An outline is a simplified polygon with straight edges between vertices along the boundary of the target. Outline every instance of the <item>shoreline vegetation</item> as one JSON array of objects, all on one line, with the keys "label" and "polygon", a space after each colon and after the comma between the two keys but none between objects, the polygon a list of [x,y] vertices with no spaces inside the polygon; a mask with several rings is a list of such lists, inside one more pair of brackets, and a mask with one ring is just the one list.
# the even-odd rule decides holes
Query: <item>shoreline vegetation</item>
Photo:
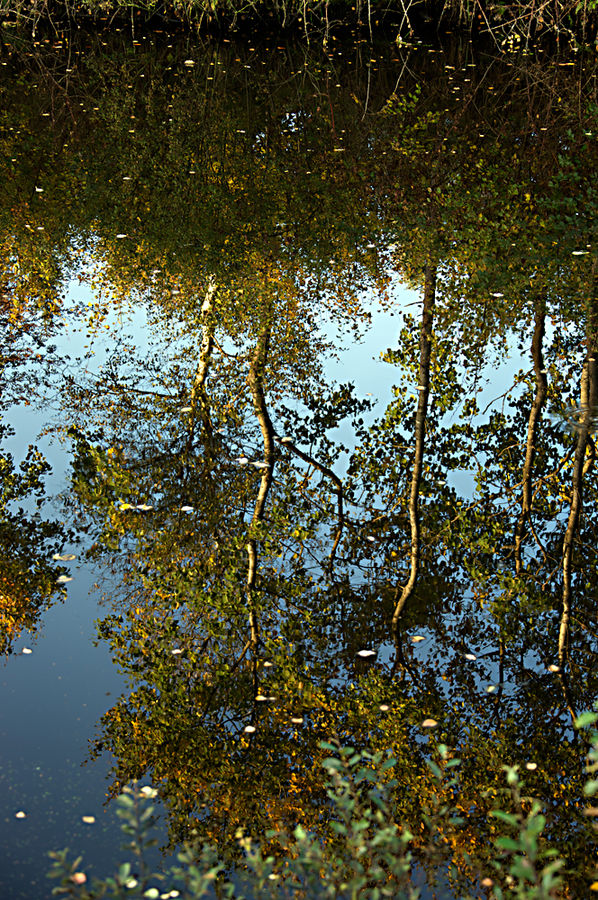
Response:
[{"label": "shoreline vegetation", "polygon": [[[503,765],[504,787],[497,796],[498,805],[489,814],[497,826],[484,863],[465,857],[460,868],[451,859],[450,846],[468,818],[460,804],[459,759],[443,744],[430,743],[431,757],[426,761],[437,788],[433,804],[422,809],[419,822],[398,824],[391,796],[400,783],[401,773],[397,760],[383,753],[363,753],[334,741],[320,745],[332,754],[321,763],[327,772],[327,798],[318,835],[299,826],[291,833],[278,829],[253,839],[241,827],[236,834],[240,855],[233,871],[220,860],[216,847],[187,843],[177,857],[180,865],[157,872],[147,865],[147,850],[157,844],[151,833],[156,821],[152,801],[159,793],[153,786],[127,786],[116,800],[128,858],[112,876],[102,879],[86,874],[81,856],[71,859],[68,849],[48,854],[53,861],[48,877],[57,883],[52,892],[54,896],[93,900],[110,897],[132,900],[194,900],[214,896],[228,900],[345,900],[422,900],[421,888],[412,879],[426,871],[428,886],[439,900],[452,896],[467,900],[551,900],[572,894],[562,894],[567,862],[550,843],[548,823],[540,802],[528,795],[519,767]],[[585,712],[574,724],[590,740],[584,792],[589,800],[598,792],[598,781],[593,777],[598,767],[597,713]],[[594,818],[598,813],[596,806],[587,806],[586,815]],[[588,891],[598,891],[598,880],[594,880]]]},{"label": "shoreline vegetation", "polygon": [[0,26],[21,25],[35,30],[47,24],[55,28],[69,23],[104,28],[121,21],[130,22],[133,28],[158,25],[191,27],[199,31],[219,33],[240,30],[260,30],[294,32],[309,37],[323,32],[325,42],[330,31],[345,27],[363,26],[370,32],[381,31],[400,43],[416,38],[433,39],[435,35],[451,30],[482,40],[489,38],[497,47],[507,50],[526,48],[536,41],[543,40],[580,47],[598,47],[598,0],[243,0],[57,0],[0,0]]}]

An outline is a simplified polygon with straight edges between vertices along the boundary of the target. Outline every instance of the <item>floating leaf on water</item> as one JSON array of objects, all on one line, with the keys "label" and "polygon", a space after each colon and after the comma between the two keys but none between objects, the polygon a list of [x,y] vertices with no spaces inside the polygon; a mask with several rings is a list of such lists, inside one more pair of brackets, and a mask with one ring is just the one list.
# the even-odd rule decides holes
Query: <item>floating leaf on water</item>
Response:
[{"label": "floating leaf on water", "polygon": [[95,816],[91,815],[84,815],[86,816],[82,816],[82,821],[84,824],[88,824],[90,825],[95,823],[96,821]]},{"label": "floating leaf on water", "polygon": [[187,59],[185,60],[184,61],[184,65],[187,67],[192,67],[196,64],[194,59]]},{"label": "floating leaf on water", "polygon": [[64,584],[74,579],[70,576],[62,575],[56,579],[56,583],[59,584]]},{"label": "floating leaf on water", "polygon": [[291,717],[291,722],[295,724],[303,724],[305,718],[301,717],[297,716],[298,717]]},{"label": "floating leaf on water", "polygon": [[548,666],[548,670],[553,673],[558,673],[562,671],[561,667],[557,665],[552,664]]},{"label": "floating leaf on water", "polygon": [[153,798],[157,796],[157,790],[149,785],[144,785],[140,790],[140,794],[144,796],[149,798]]},{"label": "floating leaf on water", "polygon": [[246,457],[243,456],[238,458],[237,457],[236,461],[239,465],[243,466],[248,465],[249,461],[250,460]]},{"label": "floating leaf on water", "polygon": [[419,635],[415,635],[411,637],[411,641],[414,643],[418,643],[425,640],[425,636]]},{"label": "floating leaf on water", "polygon": [[501,292],[493,292],[495,293],[491,293],[491,296],[496,298],[500,298],[504,297],[504,294]]},{"label": "floating leaf on water", "polygon": [[190,412],[191,412],[193,408],[190,406],[186,406],[181,409],[181,412],[185,413]]},{"label": "floating leaf on water", "polygon": [[55,553],[52,558],[56,561],[71,561],[77,559],[75,554],[62,554]]},{"label": "floating leaf on water", "polygon": [[264,661],[263,666],[266,667],[273,667],[274,664],[270,661]]},{"label": "floating leaf on water", "polygon": [[492,693],[496,692],[497,688],[495,685],[491,685],[487,687],[487,693]]},{"label": "floating leaf on water", "polygon": [[179,655],[183,653],[183,650],[179,648],[175,648],[171,650],[171,654],[174,655]]},{"label": "floating leaf on water", "polygon": [[466,653],[465,656],[466,659],[471,661],[475,661],[477,658],[474,654],[468,653]]},{"label": "floating leaf on water", "polygon": [[141,504],[137,505],[136,509],[142,511],[148,511],[153,509],[154,507],[151,505],[145,504]]},{"label": "floating leaf on water", "polygon": [[525,764],[525,768],[530,771],[533,771],[537,769],[537,763],[533,762],[529,762]]},{"label": "floating leaf on water", "polygon": [[23,647],[21,653],[25,655],[29,655],[33,652],[31,648],[27,647]]},{"label": "floating leaf on water", "polygon": [[36,186],[35,188],[35,192],[38,193],[42,193],[44,189]]},{"label": "floating leaf on water", "polygon": [[285,436],[280,439],[280,443],[287,444],[293,443],[292,442],[292,438],[287,436]]},{"label": "floating leaf on water", "polygon": [[367,541],[371,542],[375,542],[376,538],[372,535],[367,535],[366,538]]},{"label": "floating leaf on water", "polygon": [[27,814],[26,813],[25,811],[20,810],[15,814],[15,818],[20,819],[21,819],[25,818]]},{"label": "floating leaf on water", "polygon": [[132,504],[125,502],[121,502],[120,506],[117,508],[121,511],[124,511],[131,510],[135,508]]},{"label": "floating leaf on water", "polygon": [[584,255],[588,255],[588,251],[586,250],[575,250],[577,251],[572,251],[572,255],[579,256]]},{"label": "floating leaf on water", "polygon": [[422,723],[422,727],[425,728],[433,728],[437,726],[438,722],[435,720],[431,718],[426,718]]},{"label": "floating leaf on water", "polygon": [[127,235],[123,233],[118,233],[116,236],[117,239],[123,239],[127,237]]},{"label": "floating leaf on water", "polygon": [[376,651],[374,650],[368,649],[364,649],[359,651],[358,651],[356,655],[363,658],[368,658],[376,655]]},{"label": "floating leaf on water", "polygon": [[191,506],[186,505],[181,507],[181,512],[189,513],[194,511],[194,508]]},{"label": "floating leaf on water", "polygon": [[255,726],[249,725],[244,728],[244,732],[247,733],[254,733],[256,730]]},{"label": "floating leaf on water", "polygon": [[267,469],[269,468],[269,464],[265,462],[252,462],[251,464],[257,469],[264,470],[262,469]]},{"label": "floating leaf on water", "polygon": [[70,881],[78,885],[85,884],[87,880],[87,875],[83,872],[74,872],[70,877]]},{"label": "floating leaf on water", "polygon": [[384,712],[388,711],[390,707],[386,704],[382,704],[379,706],[379,710],[383,712]]}]

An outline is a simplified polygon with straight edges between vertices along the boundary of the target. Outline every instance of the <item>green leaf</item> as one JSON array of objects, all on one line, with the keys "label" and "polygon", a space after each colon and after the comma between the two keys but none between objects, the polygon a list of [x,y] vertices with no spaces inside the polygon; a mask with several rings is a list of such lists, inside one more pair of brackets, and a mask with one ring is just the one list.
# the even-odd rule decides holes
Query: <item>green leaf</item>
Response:
[{"label": "green leaf", "polygon": [[500,849],[505,850],[511,852],[518,852],[521,850],[521,846],[519,842],[511,838],[505,836],[501,836],[495,839],[495,845]]}]

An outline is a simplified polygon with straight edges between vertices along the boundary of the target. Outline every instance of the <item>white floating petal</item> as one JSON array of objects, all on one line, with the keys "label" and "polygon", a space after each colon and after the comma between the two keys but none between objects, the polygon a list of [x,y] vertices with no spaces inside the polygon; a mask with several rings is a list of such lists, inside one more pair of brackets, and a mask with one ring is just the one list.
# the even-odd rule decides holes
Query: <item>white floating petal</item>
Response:
[{"label": "white floating petal", "polygon": [[157,796],[157,790],[149,785],[145,785],[140,790],[140,794],[146,797],[152,798]]},{"label": "white floating petal", "polygon": [[56,583],[59,584],[64,584],[74,579],[70,576],[62,575],[56,579]]}]

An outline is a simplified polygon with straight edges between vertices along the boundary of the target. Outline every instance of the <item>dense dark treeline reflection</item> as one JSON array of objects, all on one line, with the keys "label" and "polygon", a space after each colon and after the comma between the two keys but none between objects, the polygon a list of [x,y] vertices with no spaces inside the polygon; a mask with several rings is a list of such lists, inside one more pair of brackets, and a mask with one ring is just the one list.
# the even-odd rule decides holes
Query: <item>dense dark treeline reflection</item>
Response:
[{"label": "dense dark treeline reflection", "polygon": [[[319,742],[335,736],[351,746],[393,750],[402,776],[395,797],[398,820],[416,823],[438,788],[423,762],[431,749],[421,721],[435,719],[435,733],[463,759],[459,802],[467,821],[446,830],[438,859],[453,859],[463,880],[482,872],[495,825],[486,817],[503,788],[502,762],[528,766],[528,787],[548,808],[548,841],[567,857],[571,895],[583,896],[592,870],[586,847],[591,828],[583,814],[584,744],[572,728],[572,717],[593,705],[597,691],[597,503],[595,430],[598,287],[596,245],[598,118],[595,73],[579,60],[474,57],[471,47],[376,49],[363,42],[325,53],[312,46],[191,45],[162,35],[4,47],[0,72],[2,164],[0,226],[3,310],[51,330],[66,315],[96,335],[106,327],[114,335],[103,367],[46,353],[42,377],[21,360],[19,374],[32,395],[40,381],[54,385],[73,453],[66,518],[90,537],[89,556],[109,568],[111,611],[98,625],[131,687],[105,714],[91,748],[114,753],[113,792],[132,778],[151,778],[167,806],[173,842],[194,832],[215,842],[226,858],[238,826],[259,834],[279,825],[317,827],[325,813]],[[385,409],[360,393],[359,374],[348,370],[343,385],[328,380],[325,360],[383,311],[395,311],[399,324],[382,349],[394,395]],[[122,323],[144,310],[149,340],[137,348]],[[480,399],[484,387],[510,354],[517,370]],[[82,283],[80,304],[65,297],[72,278]],[[417,304],[405,305],[401,282],[419,293]],[[45,525],[37,522],[30,544],[43,547]]]}]

